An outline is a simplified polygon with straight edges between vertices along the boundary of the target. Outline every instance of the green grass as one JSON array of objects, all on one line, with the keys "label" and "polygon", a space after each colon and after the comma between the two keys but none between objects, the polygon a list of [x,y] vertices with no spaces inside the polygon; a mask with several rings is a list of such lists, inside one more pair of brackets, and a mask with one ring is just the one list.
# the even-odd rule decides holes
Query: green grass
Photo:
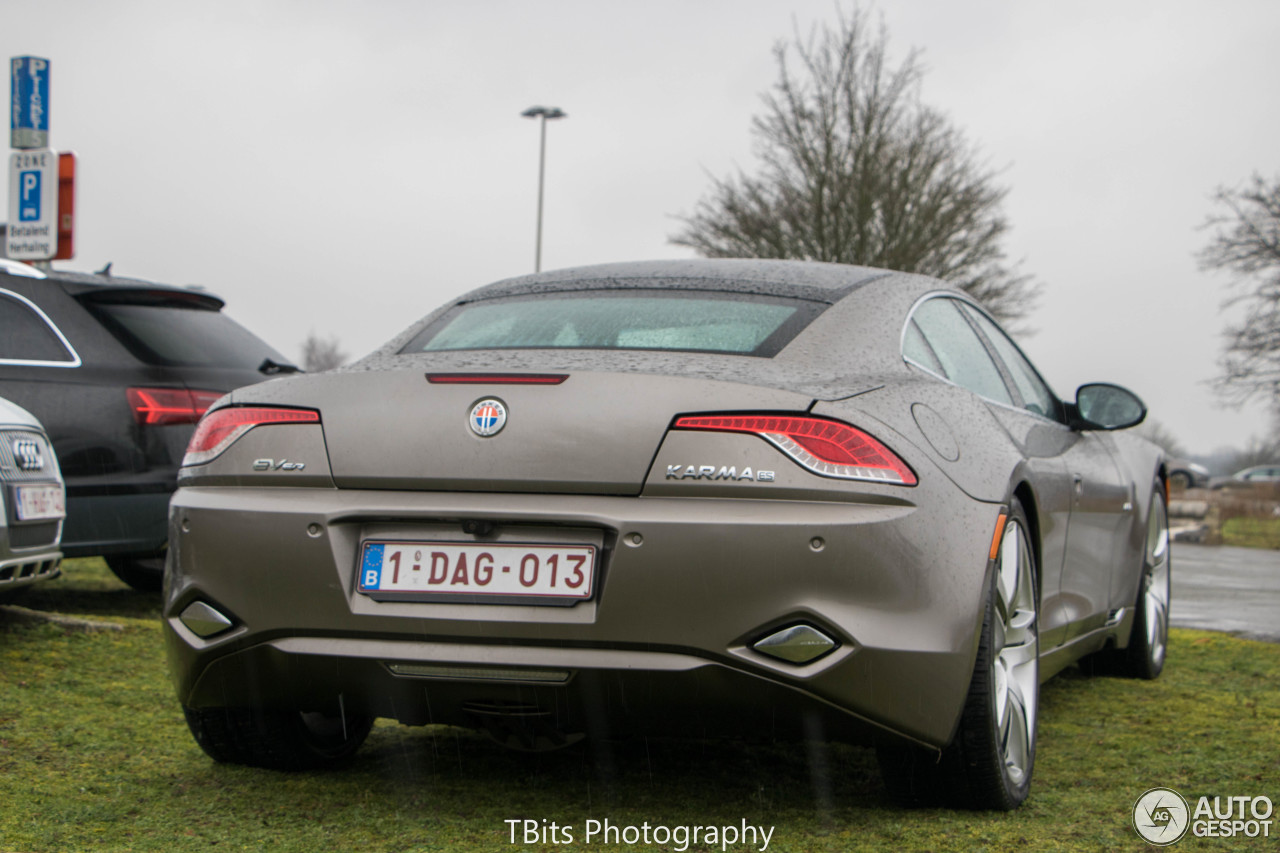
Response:
[{"label": "green grass", "polygon": [[[1280,801],[1280,647],[1211,633],[1174,631],[1165,675],[1154,683],[1086,677],[1073,668],[1043,687],[1040,747],[1031,799],[1013,814],[897,810],[886,805],[872,753],[848,746],[641,741],[538,755],[512,754],[462,730],[379,724],[351,766],[338,772],[287,774],[214,764],[192,742],[167,680],[155,598],[126,591],[98,561],[70,561],[64,578],[38,587],[19,604],[124,624],[123,632],[80,633],[42,625],[0,626],[0,851],[95,851],[278,850],[282,851],[673,850],[678,846],[585,844],[582,830],[588,818],[620,825],[738,825],[742,821],[774,828],[769,851],[924,850],[1147,850],[1129,824],[1133,802],[1150,787],[1170,786],[1187,797],[1265,794]],[[506,820],[527,818],[570,826],[573,844],[510,845]],[[1178,847],[1233,850],[1232,841],[1187,838]],[[1272,846],[1263,840],[1237,843],[1237,849],[1260,850]],[[760,849],[741,842],[729,850]],[[690,851],[719,850],[700,843]]]},{"label": "green grass", "polygon": [[1226,520],[1222,526],[1222,534],[1223,544],[1236,546],[1269,549],[1280,549],[1280,518],[1264,518],[1240,516]]}]

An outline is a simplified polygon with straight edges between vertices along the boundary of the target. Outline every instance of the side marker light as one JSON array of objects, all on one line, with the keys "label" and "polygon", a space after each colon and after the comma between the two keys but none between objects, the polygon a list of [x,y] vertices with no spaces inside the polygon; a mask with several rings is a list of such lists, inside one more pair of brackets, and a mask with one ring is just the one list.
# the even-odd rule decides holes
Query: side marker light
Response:
[{"label": "side marker light", "polygon": [[1001,512],[997,519],[989,553],[989,559],[993,561],[998,557],[1008,517],[1007,513]]}]

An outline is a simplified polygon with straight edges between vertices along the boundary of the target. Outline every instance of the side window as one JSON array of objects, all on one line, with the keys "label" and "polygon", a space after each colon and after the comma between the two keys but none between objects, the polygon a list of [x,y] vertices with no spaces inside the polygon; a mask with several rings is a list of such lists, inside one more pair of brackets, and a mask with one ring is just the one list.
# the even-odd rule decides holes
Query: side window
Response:
[{"label": "side window", "polygon": [[903,342],[903,353],[907,358],[945,378],[949,378],[945,370],[940,363],[914,320],[908,323]]},{"label": "side window", "polygon": [[[1009,405],[1013,405],[1012,397],[988,351],[970,324],[960,312],[956,300],[945,298],[931,298],[920,304],[912,316],[911,324],[916,326],[942,369],[945,378],[986,398]],[[935,369],[910,353],[904,352],[907,357],[929,369]]]},{"label": "side window", "polygon": [[962,309],[978,326],[989,341],[1008,370],[1023,401],[1023,408],[1052,419],[1059,419],[1059,400],[1006,333],[980,312],[965,304]]},{"label": "side window", "polygon": [[39,309],[22,296],[5,290],[0,290],[0,362],[28,362],[51,363],[74,366],[80,363],[78,357]]}]

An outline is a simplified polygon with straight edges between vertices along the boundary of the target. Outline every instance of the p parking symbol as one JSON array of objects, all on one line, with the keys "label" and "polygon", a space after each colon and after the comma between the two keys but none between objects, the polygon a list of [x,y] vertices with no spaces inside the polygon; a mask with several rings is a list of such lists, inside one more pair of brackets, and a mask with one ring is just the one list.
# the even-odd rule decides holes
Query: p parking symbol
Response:
[{"label": "p parking symbol", "polygon": [[19,171],[19,220],[23,222],[39,221],[41,217],[42,183],[42,173],[37,170]]}]

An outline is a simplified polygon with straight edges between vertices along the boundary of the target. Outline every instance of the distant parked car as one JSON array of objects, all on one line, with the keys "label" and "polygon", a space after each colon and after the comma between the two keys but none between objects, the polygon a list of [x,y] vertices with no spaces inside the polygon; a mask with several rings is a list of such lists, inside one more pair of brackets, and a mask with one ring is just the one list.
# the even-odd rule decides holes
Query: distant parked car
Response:
[{"label": "distant parked car", "polygon": [[275,350],[221,312],[223,300],[205,291],[107,275],[41,271],[17,262],[0,260],[0,394],[32,412],[46,427],[66,480],[66,520],[62,532],[62,552],[68,557],[103,555],[115,574],[135,588],[159,590],[163,574],[168,500],[176,487],[177,470],[196,421],[212,403],[232,389],[297,369]]},{"label": "distant parked car", "polygon": [[1169,468],[1168,479],[1171,486],[1183,488],[1199,488],[1208,485],[1210,478],[1210,472],[1206,467],[1185,459],[1169,459],[1168,464]]},{"label": "distant parked car", "polygon": [[1237,472],[1229,477],[1214,478],[1210,485],[1212,489],[1238,488],[1267,483],[1280,483],[1280,463],[1267,464],[1249,467]]},{"label": "distant parked car", "polygon": [[41,580],[55,577],[59,574],[62,555],[58,548],[65,511],[65,491],[57,460],[43,428],[37,419],[24,409],[0,397],[0,602],[8,598],[16,591]]}]

